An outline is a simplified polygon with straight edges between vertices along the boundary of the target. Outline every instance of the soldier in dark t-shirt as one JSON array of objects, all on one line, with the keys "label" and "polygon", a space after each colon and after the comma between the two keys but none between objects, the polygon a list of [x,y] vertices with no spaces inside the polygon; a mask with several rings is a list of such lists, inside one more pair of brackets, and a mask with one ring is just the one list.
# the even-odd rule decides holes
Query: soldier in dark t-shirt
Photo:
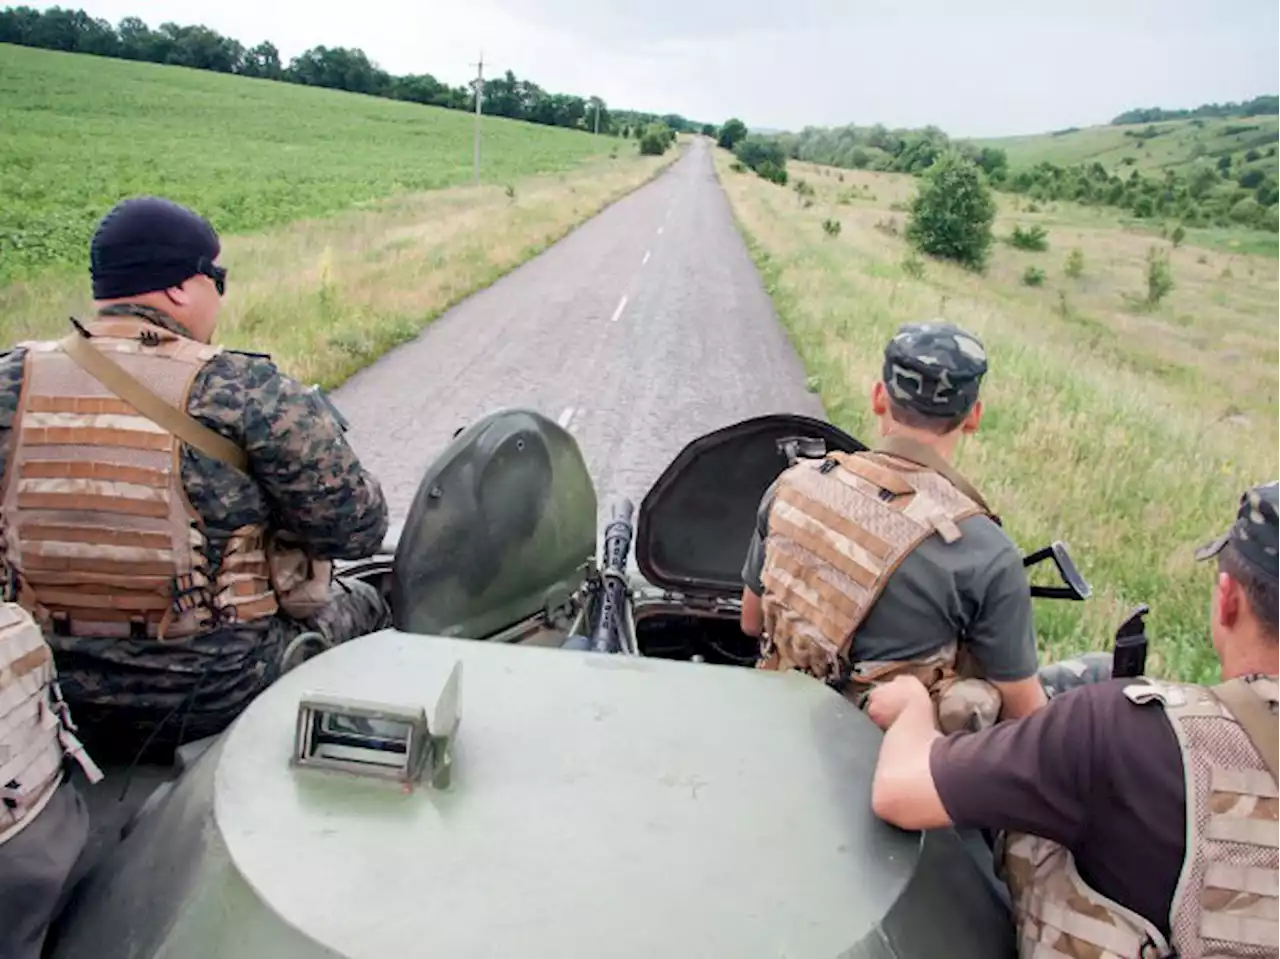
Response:
[{"label": "soldier in dark t-shirt", "polygon": [[[1036,714],[975,733],[944,736],[936,730],[925,689],[912,678],[902,677],[871,691],[867,712],[886,732],[875,775],[872,804],[880,817],[903,828],[926,829],[948,826],[1026,833],[1057,842],[1070,851],[1081,878],[1095,891],[1144,917],[1166,936],[1170,935],[1170,909],[1186,853],[1186,789],[1181,751],[1165,709],[1132,701],[1124,692],[1135,680],[1112,680],[1063,692]],[[1201,559],[1217,556],[1218,574],[1212,602],[1211,631],[1224,678],[1277,675],[1277,483],[1246,492],[1233,528],[1196,554]]]},{"label": "soldier in dark t-shirt", "polygon": [[[949,644],[960,644],[1000,695],[996,707],[1005,718],[1028,715],[1047,701],[1037,674],[1038,659],[1028,578],[1018,548],[993,517],[979,514],[958,520],[959,538],[949,543],[935,531],[884,575],[883,588],[854,630],[846,657],[850,663],[899,662],[930,656]],[[886,348],[881,379],[872,386],[871,405],[884,440],[875,449],[935,471],[985,509],[982,497],[950,463],[962,436],[978,430],[983,411],[978,389],[987,369],[986,351],[977,337],[950,324],[935,322],[903,325]],[[770,529],[779,479],[763,495],[743,569],[742,630],[750,636],[763,636],[766,553],[771,546]],[[825,576],[810,564],[806,586],[817,590]]]}]

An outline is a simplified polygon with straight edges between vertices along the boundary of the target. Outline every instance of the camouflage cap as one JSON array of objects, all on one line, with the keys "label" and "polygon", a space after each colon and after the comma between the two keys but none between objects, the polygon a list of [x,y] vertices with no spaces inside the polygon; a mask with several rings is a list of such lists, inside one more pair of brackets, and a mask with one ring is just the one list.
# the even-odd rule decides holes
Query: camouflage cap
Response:
[{"label": "camouflage cap", "polygon": [[966,413],[977,400],[980,382],[988,368],[985,350],[979,338],[950,323],[937,321],[902,325],[885,349],[883,375],[885,386],[894,401],[929,416],[954,417]]},{"label": "camouflage cap", "polygon": [[1280,491],[1280,480],[1253,487],[1242,495],[1236,519],[1230,528],[1212,541],[1199,548],[1195,554],[1198,561],[1216,556],[1229,541],[1247,563],[1272,582],[1276,582],[1278,577],[1278,559],[1280,555],[1280,507],[1277,502]]}]

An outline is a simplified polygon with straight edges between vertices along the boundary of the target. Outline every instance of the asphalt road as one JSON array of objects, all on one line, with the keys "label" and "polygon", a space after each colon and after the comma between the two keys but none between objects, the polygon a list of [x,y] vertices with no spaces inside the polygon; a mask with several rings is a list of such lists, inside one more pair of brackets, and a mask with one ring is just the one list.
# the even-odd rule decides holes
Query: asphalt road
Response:
[{"label": "asphalt road", "polygon": [[331,397],[350,423],[349,440],[384,485],[394,524],[404,520],[424,471],[458,428],[499,407],[528,406],[566,425],[580,445],[595,481],[602,518],[615,496],[628,495],[637,505],[654,480],[688,440],[750,416],[779,411],[825,416],[819,399],[805,389],[804,369],[778,323],[760,279],[733,222],[730,206],[714,175],[709,149],[698,142],[663,175],[602,212],[548,250],[438,318],[419,338],[392,351],[335,390]]}]

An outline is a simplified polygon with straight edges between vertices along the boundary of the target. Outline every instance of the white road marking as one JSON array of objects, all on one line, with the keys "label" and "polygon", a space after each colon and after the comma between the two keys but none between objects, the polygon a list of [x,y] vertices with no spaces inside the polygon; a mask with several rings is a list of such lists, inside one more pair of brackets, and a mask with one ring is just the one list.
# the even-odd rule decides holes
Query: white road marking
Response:
[{"label": "white road marking", "polygon": [[649,260],[651,255],[651,251],[646,251],[642,261],[642,265],[646,264]]},{"label": "white road marking", "polygon": [[664,228],[660,226],[657,230],[657,234],[660,235],[663,233]]},{"label": "white road marking", "polygon": [[612,321],[615,322],[619,319],[626,305],[628,297],[624,295],[616,308],[612,317]]},{"label": "white road marking", "polygon": [[576,412],[575,408],[571,407],[567,407],[560,415],[557,422],[560,427],[566,429],[568,428]]}]

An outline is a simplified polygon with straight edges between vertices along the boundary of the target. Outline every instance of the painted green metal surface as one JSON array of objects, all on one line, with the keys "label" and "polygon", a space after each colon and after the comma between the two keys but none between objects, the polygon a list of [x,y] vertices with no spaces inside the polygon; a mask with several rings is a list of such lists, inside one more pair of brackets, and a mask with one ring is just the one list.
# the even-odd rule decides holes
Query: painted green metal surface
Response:
[{"label": "painted green metal surface", "polygon": [[571,434],[534,410],[511,409],[494,412],[461,431],[425,473],[396,546],[392,602],[396,628],[415,633],[480,638],[494,633],[545,608],[561,605],[584,579],[584,567],[593,557],[596,544],[596,493],[584,459]]},{"label": "painted green metal surface", "polygon": [[[306,662],[265,691],[100,870],[73,913],[55,959],[224,959],[254,957],[377,959],[414,956],[771,957],[1004,957],[1008,921],[951,832],[911,835],[881,823],[870,810],[870,780],[880,733],[861,712],[822,685],[800,675],[384,632],[347,643]],[[290,765],[298,701],[314,694],[424,706],[428,712],[455,663],[461,663],[461,713],[450,789],[441,791]]]}]

